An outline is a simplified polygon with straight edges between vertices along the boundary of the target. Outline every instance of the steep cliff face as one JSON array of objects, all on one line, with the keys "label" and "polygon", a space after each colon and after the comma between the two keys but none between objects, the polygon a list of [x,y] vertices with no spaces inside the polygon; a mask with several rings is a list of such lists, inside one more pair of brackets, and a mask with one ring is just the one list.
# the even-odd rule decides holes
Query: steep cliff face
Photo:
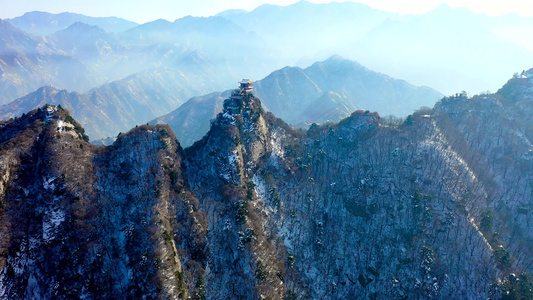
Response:
[{"label": "steep cliff face", "polygon": [[[179,194],[183,184],[179,146],[168,126],[140,127],[120,137],[112,147],[98,148],[86,142],[79,131],[81,127],[64,111],[50,106],[32,112],[18,120],[3,124],[2,163],[2,271],[0,275],[2,298],[90,298],[138,297],[166,298],[187,297],[187,291],[177,247],[173,237],[177,229],[176,208],[182,206],[187,194]],[[179,211],[186,217],[191,214]]]},{"label": "steep cliff face", "polygon": [[252,96],[224,101],[224,111],[213,121],[206,137],[182,151],[168,125],[142,126],[121,135],[111,147],[98,147],[85,143],[82,128],[63,110],[48,106],[0,125],[0,192],[1,198],[0,281],[5,298],[93,298],[100,297],[226,299],[395,299],[422,298],[453,299],[501,298],[505,295],[531,295],[532,251],[531,208],[533,160],[527,129],[532,125],[515,114],[517,101],[500,94],[471,97],[444,97],[434,108],[414,113],[402,124],[382,124],[379,114],[357,111],[339,123],[312,127],[307,131],[297,131],[261,108],[259,99]]},{"label": "steep cliff face", "polygon": [[294,135],[293,130],[272,115],[263,112],[259,99],[252,96],[238,101],[227,100],[224,104],[224,112],[213,122],[211,130],[203,139],[186,150],[187,176],[191,189],[199,199],[201,209],[206,212],[209,223],[208,243],[210,250],[208,261],[210,271],[206,278],[207,294],[214,298],[253,298],[280,299],[286,292],[286,253],[284,243],[267,224],[270,213],[259,193],[255,181],[264,171],[265,164],[269,162],[276,163],[283,148],[279,141],[285,135]]},{"label": "steep cliff face", "polygon": [[[276,191],[280,196],[278,214],[285,222],[277,229],[295,260],[295,268],[310,284],[303,290],[295,290],[299,294],[314,298],[432,298],[462,298],[488,296],[490,283],[496,281],[497,268],[490,263],[491,253],[482,237],[471,223],[469,212],[483,194],[483,189],[474,189],[469,203],[464,203],[462,198],[477,182],[462,159],[449,145],[447,138],[441,132],[436,120],[429,118],[416,118],[417,125],[406,125],[401,128],[392,128],[379,125],[379,117],[370,114],[356,113],[335,127],[311,129],[307,136],[313,138],[302,146],[298,175],[290,179],[266,185],[265,191]],[[266,192],[265,197],[271,201],[275,196]]]},{"label": "steep cliff face", "polygon": [[[498,288],[496,283],[511,272],[530,271],[523,262],[529,254],[527,247],[515,245],[517,239],[528,239],[527,223],[522,223],[524,230],[519,238],[508,239],[512,228],[522,221],[505,218],[516,209],[512,206],[504,207],[501,215],[494,211],[495,183],[501,175],[500,168],[489,174],[479,166],[478,155],[469,144],[478,141],[468,134],[464,122],[479,122],[478,137],[493,141],[492,133],[500,132],[489,126],[499,111],[490,108],[496,101],[493,96],[480,99],[458,99],[452,106],[456,111],[473,114],[459,119],[440,108],[414,114],[404,124],[395,126],[381,125],[379,115],[360,111],[336,125],[314,126],[306,134],[295,132],[256,107],[254,98],[235,109],[235,104],[227,102],[225,112],[214,121],[210,133],[202,140],[186,151],[187,178],[209,220],[208,244],[212,250],[209,264],[217,272],[207,278],[207,291],[213,298],[236,297],[247,295],[271,298],[276,296],[312,298],[403,298],[407,297],[462,298],[496,297],[505,286]],[[273,290],[261,290],[261,281],[254,285],[252,274],[279,275],[281,287]],[[505,187],[521,187],[519,199],[526,199],[531,192],[529,187],[523,187],[523,179],[498,183]],[[510,131],[514,126],[501,117],[498,130]],[[497,147],[487,142],[484,146],[487,151],[496,151]],[[277,249],[260,248],[256,245],[266,244]],[[518,141],[509,139],[509,147]],[[272,288],[276,281],[267,281]],[[487,152],[483,159],[491,159]],[[240,277],[235,274],[251,274]]]},{"label": "steep cliff face", "polygon": [[[525,285],[529,287],[530,257],[529,209],[531,160],[527,158],[531,147],[509,117],[501,114],[502,106],[496,95],[482,97],[443,99],[434,110],[417,112],[400,125],[382,125],[378,115],[360,111],[336,125],[311,127],[307,133],[295,132],[254,107],[254,99],[233,115],[228,109],[214,121],[210,134],[186,151],[187,177],[209,221],[208,245],[218,250],[211,253],[209,265],[217,269],[216,276],[207,277],[207,291],[213,298],[236,297],[246,295],[271,298],[279,294],[268,294],[257,285],[231,273],[246,274],[280,274],[281,288],[275,289],[286,297],[321,298],[485,298],[498,298],[502,293],[515,288],[509,274],[519,273]],[[278,250],[259,249],[254,243],[269,243]],[[262,268],[267,257],[272,257],[266,270]],[[227,267],[229,257],[234,258],[232,267]],[[505,162],[505,152],[514,161]],[[267,242],[262,242],[265,233]]]},{"label": "steep cliff face", "polygon": [[[90,147],[84,140],[79,125],[72,120],[67,121],[64,114],[53,107],[45,107],[29,113],[18,120],[3,124],[3,133],[7,131],[12,133],[3,135],[2,154],[2,172],[8,186],[2,194],[3,209],[2,218],[2,246],[3,252],[1,280],[3,288],[1,297],[10,298],[52,297],[57,294],[67,295],[76,284],[69,279],[76,276],[77,270],[69,267],[71,255],[85,237],[79,226],[86,227],[83,218],[76,207],[88,212],[92,209],[87,200],[91,194],[90,184],[93,178],[86,175],[92,172],[90,162],[91,156],[86,148]],[[77,161],[72,166],[66,164],[71,161]]]}]

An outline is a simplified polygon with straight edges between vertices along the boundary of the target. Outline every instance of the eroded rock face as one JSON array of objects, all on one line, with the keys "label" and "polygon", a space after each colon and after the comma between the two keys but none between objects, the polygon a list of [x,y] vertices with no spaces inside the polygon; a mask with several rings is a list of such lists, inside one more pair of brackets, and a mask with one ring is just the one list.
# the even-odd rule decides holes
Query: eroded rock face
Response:
[{"label": "eroded rock face", "polygon": [[225,105],[225,111],[214,120],[207,136],[183,151],[167,125],[141,126],[121,135],[111,147],[96,147],[85,142],[82,128],[63,110],[48,106],[31,112],[19,119],[0,124],[0,195],[2,202],[0,224],[0,278],[2,298],[102,298],[285,299],[400,299],[413,298],[460,299],[498,298],[511,289],[525,294],[532,266],[531,204],[533,159],[527,129],[532,125],[519,119],[503,95],[488,95],[469,98],[444,98],[434,109],[416,112],[402,124],[384,125],[377,113],[358,111],[339,123],[311,127],[307,132],[294,130],[262,109],[259,100],[251,95]]}]

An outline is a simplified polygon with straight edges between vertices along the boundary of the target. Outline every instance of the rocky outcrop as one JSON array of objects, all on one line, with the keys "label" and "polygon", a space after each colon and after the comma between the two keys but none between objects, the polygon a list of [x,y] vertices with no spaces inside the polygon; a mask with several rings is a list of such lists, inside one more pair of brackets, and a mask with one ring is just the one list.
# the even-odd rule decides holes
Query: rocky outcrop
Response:
[{"label": "rocky outcrop", "polygon": [[168,126],[140,127],[120,137],[112,147],[104,148],[94,146],[86,142],[78,131],[81,127],[63,110],[49,106],[32,112],[18,120],[4,124],[3,132],[16,125],[20,131],[2,144],[2,165],[10,168],[3,168],[2,178],[9,177],[9,190],[3,195],[2,232],[2,298],[104,298],[127,297],[177,298],[188,296],[180,255],[173,237],[177,234],[176,207],[182,207],[187,194],[180,194],[182,185],[180,148]]},{"label": "rocky outcrop", "polygon": [[281,151],[277,135],[284,134],[289,129],[273,125],[274,117],[270,114],[265,114],[258,99],[252,96],[238,101],[226,100],[224,112],[213,122],[211,130],[204,138],[186,150],[187,177],[192,191],[198,197],[202,210],[206,211],[209,222],[208,244],[211,254],[208,259],[211,272],[206,275],[206,286],[208,294],[215,298],[226,298],[281,299],[287,291],[285,276],[286,272],[286,252],[282,240],[267,226],[268,212],[265,203],[259,194],[254,181],[266,162],[276,160],[276,150]]}]

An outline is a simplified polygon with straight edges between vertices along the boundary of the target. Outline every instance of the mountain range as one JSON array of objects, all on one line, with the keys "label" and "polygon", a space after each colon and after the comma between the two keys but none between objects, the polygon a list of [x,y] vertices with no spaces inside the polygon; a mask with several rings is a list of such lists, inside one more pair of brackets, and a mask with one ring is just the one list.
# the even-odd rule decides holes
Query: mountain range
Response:
[{"label": "mountain range", "polygon": [[462,94],[442,98],[433,109],[426,108],[413,113],[400,123],[383,124],[379,114],[360,110],[337,123],[310,126],[309,130],[295,130],[263,108],[259,99],[252,95],[227,100],[205,136],[184,151],[168,125],[142,125],[120,135],[111,147],[89,145],[83,129],[63,108],[47,105],[28,112],[19,118],[0,122],[0,298],[98,298],[289,299],[526,299],[533,296],[531,205],[533,167],[531,119],[519,116],[532,116],[533,69],[509,80],[497,93],[467,97]]},{"label": "mountain range", "polygon": [[[533,48],[526,48],[523,43],[509,37],[522,31],[521,26],[505,30],[496,30],[502,24],[497,17],[493,18],[483,15],[477,15],[464,8],[453,9],[446,5],[442,5],[426,14],[387,20],[371,30],[363,37],[345,48],[362,63],[371,68],[395,76],[409,69],[408,73],[400,77],[415,84],[426,82],[435,82],[431,86],[447,94],[465,90],[474,93],[490,90],[494,91],[505,82],[510,75],[521,70],[520,66],[531,61]],[[528,27],[533,25],[533,19],[524,19],[524,25]],[[458,87],[458,82],[469,82],[468,86]],[[500,70],[498,74],[491,74],[494,69]],[[345,51],[339,50],[340,55]]]},{"label": "mountain range", "polygon": [[222,89],[222,85],[214,78],[210,81],[197,82],[194,74],[188,74],[174,70],[166,70],[162,69],[154,72],[133,75],[124,79],[106,84],[82,94],[75,92],[70,92],[47,86],[40,88],[36,91],[0,107],[0,119],[7,119],[19,116],[23,113],[46,104],[60,105],[72,111],[73,116],[83,124],[92,139],[100,139],[108,137],[115,137],[120,131],[125,131],[134,126],[146,123],[156,117],[167,113],[196,94],[203,94],[214,88]]},{"label": "mountain range", "polygon": [[121,32],[134,27],[139,24],[121,18],[113,17],[91,17],[79,14],[66,12],[55,14],[44,12],[34,11],[32,12],[28,12],[21,16],[5,20],[14,26],[30,34],[46,36],[65,29],[75,23],[83,23],[101,28],[107,32]]},{"label": "mountain range", "polygon": [[[423,87],[416,87],[402,80],[393,79],[388,76],[370,70],[355,62],[337,56],[333,56],[324,61],[316,63],[305,69],[297,67],[285,67],[254,83],[255,94],[262,99],[263,107],[293,126],[300,128],[307,128],[313,123],[337,122],[351,115],[352,112],[359,109],[377,111],[383,116],[392,115],[399,117],[405,117],[421,107],[431,107],[444,96],[431,88]],[[222,101],[230,96],[229,91],[222,93],[211,94],[201,97],[196,97],[190,100],[175,110],[150,122],[150,124],[169,124],[176,134],[182,146],[187,147],[207,133],[209,126],[209,121],[222,111]]]},{"label": "mountain range", "polygon": [[[271,67],[270,60],[264,50],[262,41],[231,22],[221,17],[199,18],[190,17],[171,22],[160,20],[140,25],[118,33],[105,31],[96,25],[90,25],[78,21],[45,37],[28,34],[12,26],[6,21],[2,21],[0,40],[0,70],[3,74],[0,80],[5,92],[0,97],[0,103],[4,104],[34,91],[40,87],[49,85],[75,92],[82,93],[106,83],[117,81],[133,76],[148,76],[152,73],[172,69],[175,74],[175,79],[186,76],[190,80],[198,80],[198,84],[213,82],[214,78],[221,81],[227,89],[232,86],[230,78],[236,78],[243,74],[253,75],[266,74]],[[226,43],[232,47],[219,49],[213,45]],[[176,85],[190,85],[185,81],[177,81]],[[217,86],[205,92],[220,90]],[[247,35],[247,40],[242,39],[243,34]],[[169,85],[166,89],[173,90]]]},{"label": "mountain range", "polygon": [[[492,17],[442,5],[424,15],[398,15],[351,2],[318,4],[301,1],[288,6],[264,5],[252,11],[230,10],[211,17],[188,17],[137,24],[120,18],[94,18],[72,13],[52,14],[35,11],[0,23],[0,299],[492,299],[533,299],[533,69],[520,71],[533,57],[533,43],[527,37],[533,28],[533,19],[512,15]],[[255,80],[252,94],[233,90],[241,77]],[[88,141],[108,137],[109,145],[94,145]]]},{"label": "mountain range", "polygon": [[[533,26],[531,19],[514,16],[491,17],[443,5],[423,15],[400,15],[374,9],[362,4],[348,2],[342,3],[316,4],[302,1],[287,6],[263,5],[250,12],[239,10],[226,11],[212,17],[184,17],[174,21],[160,20],[139,24],[116,18],[95,18],[68,13],[56,14],[33,12],[23,16],[3,21],[0,50],[1,83],[4,91],[0,97],[0,104],[5,104],[47,85],[82,93],[106,83],[123,79],[134,74],[149,73],[162,68],[174,69],[193,74],[198,63],[202,64],[203,80],[209,81],[209,77],[225,78],[223,90],[232,88],[236,77],[261,78],[282,67],[298,65],[303,68],[336,54],[360,63],[375,71],[406,80],[415,85],[432,87],[445,94],[452,94],[464,90],[473,93],[498,89],[511,74],[521,71],[525,62],[533,60],[533,45],[524,38]],[[188,64],[194,57],[195,61],[192,66]]]},{"label": "mountain range", "polygon": [[[124,79],[108,83],[82,94],[46,86],[36,91],[0,107],[0,119],[7,119],[19,116],[23,113],[42,106],[47,103],[61,106],[71,111],[73,116],[83,125],[91,139],[96,140],[112,137],[137,125],[144,124],[157,118],[156,123],[169,123],[184,145],[190,146],[207,132],[210,120],[220,112],[224,98],[229,96],[229,92],[196,97],[192,96],[205,94],[211,90],[222,90],[225,85],[223,75],[216,77],[206,75],[201,68],[203,62],[197,53],[191,53],[188,63],[195,73],[186,73],[179,70],[165,69],[137,74]],[[379,111],[384,114],[394,114],[402,118],[422,106],[430,107],[443,96],[430,88],[413,86],[403,81],[394,79],[367,69],[356,63],[336,56],[303,70],[297,67],[288,67],[273,73],[254,84],[258,95],[263,98],[265,107],[298,127],[307,127],[312,123],[323,123],[329,121],[338,121],[359,108]],[[190,98],[188,105],[180,106]],[[317,107],[322,107],[316,112],[311,111]]]},{"label": "mountain range", "polygon": [[67,86],[74,90],[87,90],[103,80],[78,60],[62,52],[44,38],[30,35],[12,26],[6,21],[0,20],[0,88],[2,92],[0,96],[0,103],[7,103],[14,99],[33,91],[42,86],[47,85]]},{"label": "mountain range", "polygon": [[512,15],[493,17],[482,14],[476,14],[465,8],[452,8],[444,3],[428,13],[417,15],[402,15],[376,10],[363,4],[350,2],[321,4],[314,4],[303,0],[288,6],[264,5],[250,12],[242,11],[228,11],[220,14],[241,26],[258,33],[273,44],[282,57],[289,57],[305,66],[309,62],[319,61],[334,54],[339,54],[348,59],[357,61],[373,70],[406,80],[416,85],[430,86],[445,94],[451,94],[464,90],[475,93],[498,89],[512,73],[522,71],[524,62],[531,62],[533,58],[533,45],[524,37],[533,27],[533,19]]}]

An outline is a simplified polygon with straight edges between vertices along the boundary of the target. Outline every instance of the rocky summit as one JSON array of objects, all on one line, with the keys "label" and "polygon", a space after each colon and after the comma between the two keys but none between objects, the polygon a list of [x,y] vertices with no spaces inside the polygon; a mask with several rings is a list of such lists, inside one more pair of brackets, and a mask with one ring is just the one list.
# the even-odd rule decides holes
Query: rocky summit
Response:
[{"label": "rocky summit", "polygon": [[533,164],[532,124],[531,105],[533,81],[525,75],[511,80],[498,93],[468,97],[464,93],[441,99],[434,108],[418,111],[401,122],[384,122],[377,113],[358,111],[336,124],[314,125],[306,131],[293,129],[272,114],[263,110],[259,99],[250,94],[232,94],[202,140],[183,150],[168,125],[140,126],[122,135],[109,147],[90,145],[82,127],[62,108],[48,105],[0,124],[0,299],[347,299],[525,299],[532,296],[533,248],[532,218]]}]

